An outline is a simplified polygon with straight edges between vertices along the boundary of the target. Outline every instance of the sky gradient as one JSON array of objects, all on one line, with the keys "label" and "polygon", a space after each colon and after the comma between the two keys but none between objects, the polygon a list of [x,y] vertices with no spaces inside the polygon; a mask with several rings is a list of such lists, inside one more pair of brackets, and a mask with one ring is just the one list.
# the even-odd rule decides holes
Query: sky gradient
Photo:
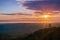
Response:
[{"label": "sky gradient", "polygon": [[[6,22],[13,22],[14,23],[14,22],[17,22],[18,23],[18,22],[21,22],[21,23],[23,22],[24,23],[25,22],[26,23],[27,20],[27,24],[28,22],[34,22],[35,21],[35,22],[41,22],[41,20],[42,20],[42,23],[44,19],[43,20],[41,19],[41,15],[40,15],[41,13],[38,12],[44,11],[42,12],[42,14],[45,14],[49,12],[49,14],[51,14],[56,17],[53,19],[53,17],[51,18],[51,22],[53,20],[54,22],[60,22],[59,20],[60,20],[59,18],[60,18],[60,0],[0,0],[0,22],[5,22],[6,23]],[[39,15],[39,17],[36,19],[36,16],[31,16],[34,15],[34,13],[40,13],[35,15]],[[51,12],[51,11],[54,11],[54,12]],[[26,20],[24,21],[24,20]],[[23,21],[21,22],[21,21]],[[4,13],[4,14],[3,13]],[[10,13],[10,14],[9,14]],[[29,19],[30,18],[30,19]],[[40,20],[40,21],[39,20]]]},{"label": "sky gradient", "polygon": [[[25,12],[32,13],[33,11],[42,10],[49,10],[47,9],[54,10],[60,10],[60,0],[0,0],[0,13],[8,13],[21,12]],[[37,4],[38,4],[38,5],[37,6]]]},{"label": "sky gradient", "polygon": [[30,12],[30,11],[23,8],[20,6],[20,7],[18,6],[22,4],[18,4],[16,0],[0,0],[0,13],[9,13],[20,12],[28,12],[26,11]]}]

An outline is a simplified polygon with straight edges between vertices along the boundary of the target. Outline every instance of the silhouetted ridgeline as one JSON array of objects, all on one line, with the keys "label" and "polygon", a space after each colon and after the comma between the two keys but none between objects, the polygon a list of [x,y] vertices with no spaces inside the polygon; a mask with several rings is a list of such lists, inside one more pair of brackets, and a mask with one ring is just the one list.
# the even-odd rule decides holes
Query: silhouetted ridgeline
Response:
[{"label": "silhouetted ridgeline", "polygon": [[31,34],[24,39],[25,40],[60,40],[60,27],[52,27],[54,28],[49,28],[41,29],[37,31],[32,34]]}]

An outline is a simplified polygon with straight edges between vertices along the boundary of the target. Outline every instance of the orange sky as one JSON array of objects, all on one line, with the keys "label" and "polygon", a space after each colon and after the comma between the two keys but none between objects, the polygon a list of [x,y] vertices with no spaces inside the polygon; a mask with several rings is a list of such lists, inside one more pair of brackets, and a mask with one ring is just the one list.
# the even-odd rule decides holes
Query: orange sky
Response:
[{"label": "orange sky", "polygon": [[[24,15],[25,16],[17,15],[0,15],[0,20],[3,20],[2,22],[0,21],[0,23],[43,23],[47,21],[43,18],[42,17],[43,15],[38,16],[30,15],[32,16],[26,15],[28,16]],[[60,23],[60,18],[59,20],[60,16],[58,15],[54,15],[49,18],[46,18],[48,22],[51,22]],[[6,21],[5,22],[5,20],[6,20]]]}]

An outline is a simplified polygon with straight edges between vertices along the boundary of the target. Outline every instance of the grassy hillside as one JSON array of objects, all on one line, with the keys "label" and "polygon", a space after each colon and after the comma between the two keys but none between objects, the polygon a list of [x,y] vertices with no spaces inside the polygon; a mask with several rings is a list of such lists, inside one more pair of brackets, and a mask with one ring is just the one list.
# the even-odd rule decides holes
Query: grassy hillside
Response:
[{"label": "grassy hillside", "polygon": [[41,29],[37,31],[32,34],[31,34],[24,39],[25,40],[60,40],[60,27],[52,27],[54,28],[49,28]]}]

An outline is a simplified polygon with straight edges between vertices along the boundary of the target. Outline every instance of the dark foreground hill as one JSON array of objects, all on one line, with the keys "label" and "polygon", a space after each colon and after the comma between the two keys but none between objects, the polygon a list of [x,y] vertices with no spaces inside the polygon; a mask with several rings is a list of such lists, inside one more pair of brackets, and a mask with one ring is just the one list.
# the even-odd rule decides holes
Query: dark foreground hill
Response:
[{"label": "dark foreground hill", "polygon": [[22,38],[21,36],[15,37],[11,35],[4,34],[0,34],[0,40],[60,40],[60,27],[51,27],[53,28],[49,28],[41,29],[31,34],[26,37]]},{"label": "dark foreground hill", "polygon": [[31,34],[24,39],[25,40],[60,40],[60,27],[52,27],[54,28],[50,28],[40,29],[40,30],[35,32],[32,34]]}]

